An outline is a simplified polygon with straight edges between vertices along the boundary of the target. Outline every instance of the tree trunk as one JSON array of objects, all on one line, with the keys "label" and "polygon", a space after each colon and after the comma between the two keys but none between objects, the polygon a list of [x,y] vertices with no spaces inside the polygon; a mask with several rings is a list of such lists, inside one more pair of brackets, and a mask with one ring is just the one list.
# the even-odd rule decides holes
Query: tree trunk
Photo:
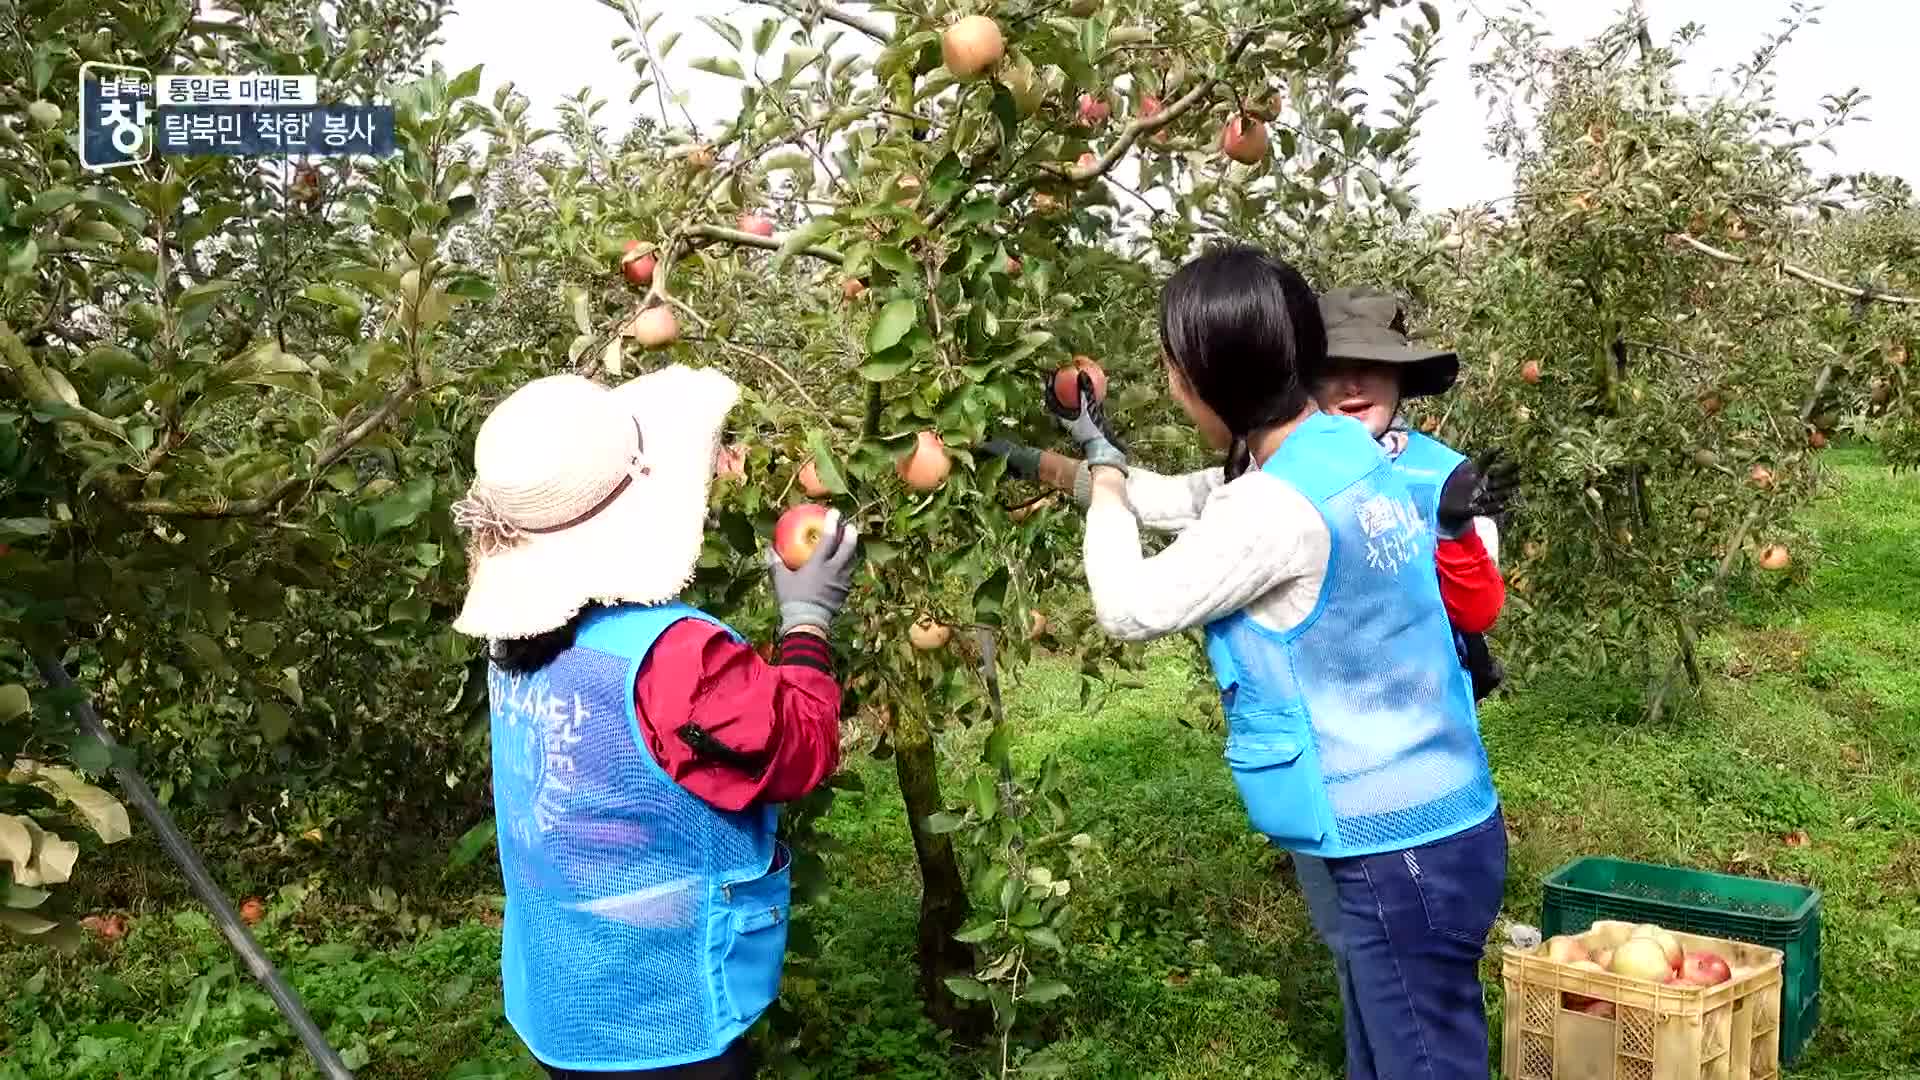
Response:
[{"label": "tree trunk", "polygon": [[893,744],[898,784],[904,800],[922,884],[917,948],[922,999],[928,1017],[942,1027],[958,1032],[978,1027],[978,1015],[967,1011],[945,986],[945,976],[972,974],[974,958],[972,947],[953,939],[970,915],[970,902],[949,835],[928,833],[925,818],[943,808],[939,790],[938,763],[930,730],[921,718],[902,716],[894,730]]}]

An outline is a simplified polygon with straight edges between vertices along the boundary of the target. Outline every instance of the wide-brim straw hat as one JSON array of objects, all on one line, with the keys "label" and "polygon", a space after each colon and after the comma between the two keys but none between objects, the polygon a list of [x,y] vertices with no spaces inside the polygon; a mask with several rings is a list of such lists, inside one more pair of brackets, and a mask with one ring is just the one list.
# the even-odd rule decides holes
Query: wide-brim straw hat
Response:
[{"label": "wide-brim straw hat", "polygon": [[499,403],[481,427],[474,449],[475,478],[467,496],[454,506],[456,522],[470,533],[471,572],[465,603],[454,625],[463,634],[496,639],[527,638],[560,627],[590,603],[658,603],[674,598],[690,581],[702,549],[707,505],[722,424],[739,397],[738,385],[720,371],[675,365],[610,388],[577,375],[554,375],[530,382]]},{"label": "wide-brim straw hat", "polygon": [[1333,289],[1320,296],[1320,308],[1327,335],[1329,360],[1357,360],[1399,366],[1402,400],[1442,394],[1455,385],[1460,364],[1454,351],[1416,348],[1406,331],[1402,303],[1394,295],[1368,286]]}]

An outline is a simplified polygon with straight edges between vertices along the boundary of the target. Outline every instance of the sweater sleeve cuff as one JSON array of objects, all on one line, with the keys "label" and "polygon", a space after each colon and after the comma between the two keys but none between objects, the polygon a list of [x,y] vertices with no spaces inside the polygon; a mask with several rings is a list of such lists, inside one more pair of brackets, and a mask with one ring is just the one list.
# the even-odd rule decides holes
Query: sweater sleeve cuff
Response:
[{"label": "sweater sleeve cuff", "polygon": [[834,675],[830,648],[826,639],[814,634],[796,631],[785,634],[780,640],[774,656],[774,664],[807,667],[830,676]]}]

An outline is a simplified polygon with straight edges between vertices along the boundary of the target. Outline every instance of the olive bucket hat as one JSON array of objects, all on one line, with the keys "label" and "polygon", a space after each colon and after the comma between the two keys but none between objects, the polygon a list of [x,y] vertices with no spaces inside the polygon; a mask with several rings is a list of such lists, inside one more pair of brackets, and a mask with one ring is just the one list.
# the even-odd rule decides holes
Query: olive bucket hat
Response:
[{"label": "olive bucket hat", "polygon": [[1329,360],[1355,360],[1399,366],[1402,400],[1441,394],[1451,388],[1457,379],[1460,362],[1453,351],[1420,349],[1413,344],[1406,330],[1404,307],[1395,295],[1369,286],[1330,289],[1320,297],[1320,308],[1326,328]]}]

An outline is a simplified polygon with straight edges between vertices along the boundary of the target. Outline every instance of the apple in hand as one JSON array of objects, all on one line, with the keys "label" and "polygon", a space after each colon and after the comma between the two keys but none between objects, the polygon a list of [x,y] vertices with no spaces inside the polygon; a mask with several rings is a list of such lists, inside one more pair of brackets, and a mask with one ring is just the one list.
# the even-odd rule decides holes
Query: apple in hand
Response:
[{"label": "apple in hand", "polygon": [[776,522],[773,538],[774,551],[788,569],[797,570],[809,560],[826,536],[832,524],[832,513],[828,507],[809,502],[789,507]]},{"label": "apple in hand", "polygon": [[1079,409],[1080,402],[1079,376],[1083,371],[1088,376],[1095,402],[1104,402],[1107,390],[1107,378],[1102,368],[1088,356],[1075,355],[1070,365],[1059,368],[1053,377],[1053,393],[1056,400],[1067,409]]}]

